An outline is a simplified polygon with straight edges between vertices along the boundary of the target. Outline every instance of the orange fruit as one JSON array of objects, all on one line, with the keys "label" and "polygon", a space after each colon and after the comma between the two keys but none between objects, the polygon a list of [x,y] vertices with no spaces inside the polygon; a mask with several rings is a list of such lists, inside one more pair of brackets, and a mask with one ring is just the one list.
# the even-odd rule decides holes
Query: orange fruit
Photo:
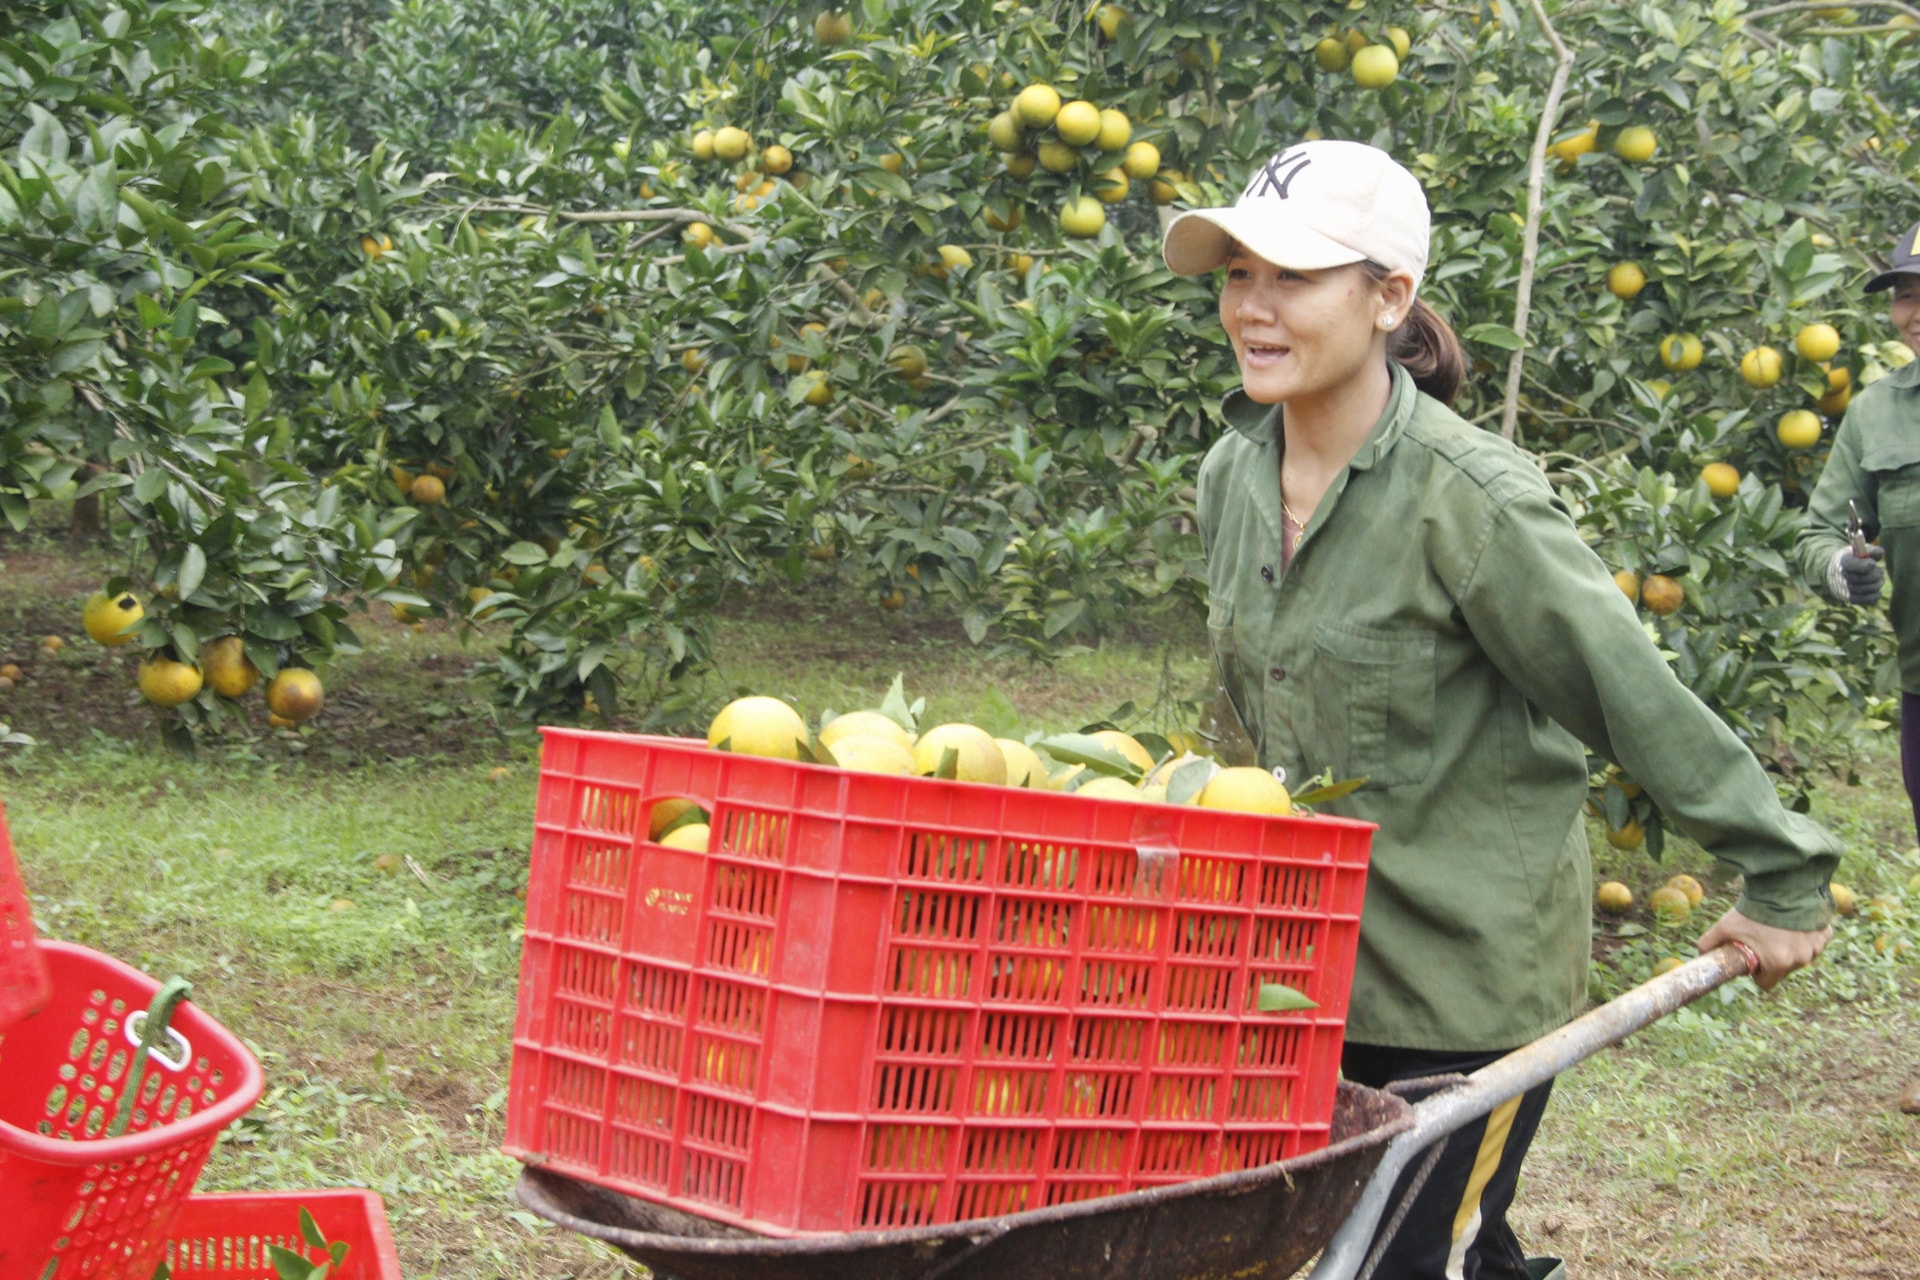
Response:
[{"label": "orange fruit", "polygon": [[1652,613],[1663,616],[1672,614],[1681,608],[1685,600],[1684,589],[1678,581],[1665,575],[1656,574],[1648,577],[1642,585],[1641,602]]}]

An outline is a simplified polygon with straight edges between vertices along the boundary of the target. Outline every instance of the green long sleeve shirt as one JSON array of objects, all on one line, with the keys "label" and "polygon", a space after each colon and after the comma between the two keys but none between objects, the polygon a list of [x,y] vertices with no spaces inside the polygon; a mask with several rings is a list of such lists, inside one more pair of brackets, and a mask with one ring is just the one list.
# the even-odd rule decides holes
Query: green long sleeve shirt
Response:
[{"label": "green long sleeve shirt", "polygon": [[1824,892],[1839,846],[1819,825],[1785,810],[1765,773],[1732,731],[1679,682],[1543,477],[1516,449],[1420,393],[1396,364],[1390,402],[1365,443],[1316,508],[1282,570],[1279,411],[1235,394],[1225,408],[1232,430],[1213,446],[1200,468],[1198,516],[1210,568],[1209,632],[1226,688],[1266,767],[1283,766],[1296,782],[1330,768],[1335,780],[1365,776],[1367,785],[1325,809],[1376,824],[1347,1033],[1355,1041],[1418,1049],[1495,1050],[1516,1047],[1563,1023],[1584,1005],[1590,946],[1591,874],[1581,810],[1588,786],[1584,741],[1640,779],[1687,833],[1746,876],[1739,910],[1762,923],[1803,930],[1824,926],[1831,911]]},{"label": "green long sleeve shirt", "polygon": [[1900,682],[1904,692],[1920,693],[1920,359],[1862,389],[1853,400],[1837,432],[1826,466],[1810,498],[1809,518],[1795,545],[1800,572],[1812,588],[1844,602],[1831,588],[1829,571],[1835,554],[1847,545],[1846,529],[1850,499],[1858,508],[1866,535],[1884,547],[1890,586],[1889,616],[1897,641]]}]

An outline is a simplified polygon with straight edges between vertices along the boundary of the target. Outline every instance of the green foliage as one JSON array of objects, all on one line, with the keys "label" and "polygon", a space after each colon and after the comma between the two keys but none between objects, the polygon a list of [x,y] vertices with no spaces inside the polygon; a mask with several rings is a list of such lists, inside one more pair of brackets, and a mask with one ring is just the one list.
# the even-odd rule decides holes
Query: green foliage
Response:
[{"label": "green foliage", "polygon": [[[846,44],[821,46],[809,10],[617,0],[533,9],[488,0],[229,0],[215,8],[72,3],[11,8],[0,24],[8,125],[0,126],[0,227],[19,248],[0,269],[0,511],[18,524],[31,501],[93,491],[115,500],[134,588],[158,590],[139,644],[189,659],[207,637],[237,631],[262,670],[353,646],[352,609],[439,613],[508,632],[492,676],[511,719],[567,718],[637,700],[662,725],[693,714],[689,677],[711,661],[704,619],[731,593],[851,575],[882,600],[951,612],[974,640],[1046,658],[1201,595],[1190,483],[1236,374],[1207,282],[1170,278],[1157,264],[1160,217],[1140,180],[1094,239],[1063,236],[1055,215],[1121,159],[1092,150],[1021,179],[987,141],[988,122],[1032,80],[1122,111],[1165,158],[1157,198],[1230,201],[1247,166],[1300,135],[1370,139],[1408,159],[1433,199],[1435,268],[1424,291],[1464,335],[1476,368],[1460,407],[1492,423],[1508,351],[1526,351],[1521,442],[1559,465],[1605,457],[1687,479],[1707,460],[1731,460],[1750,478],[1733,525],[1689,515],[1665,528],[1594,490],[1597,540],[1629,539],[1635,563],[1682,548],[1708,593],[1665,632],[1682,676],[1771,760],[1855,714],[1877,634],[1805,605],[1776,560],[1819,454],[1785,450],[1769,428],[1779,413],[1827,390],[1825,371],[1791,354],[1799,324],[1833,322],[1857,383],[1893,354],[1853,287],[1919,193],[1920,54],[1907,31],[1796,12],[1750,21],[1734,1],[1558,12],[1577,59],[1555,137],[1592,127],[1597,147],[1548,171],[1534,313],[1524,337],[1511,331],[1528,157],[1552,64],[1545,40],[1517,11],[1137,2],[1109,40],[1081,6],[867,0]],[[1350,27],[1377,41],[1396,23],[1413,39],[1398,82],[1374,93],[1316,68],[1312,44]],[[1788,378],[1758,393],[1738,379],[1738,355],[1764,341],[1787,353]],[[732,125],[754,142],[739,164],[694,157],[694,131]],[[1655,352],[1667,332],[1700,333],[1708,354],[1699,370],[1667,375]],[[1624,127],[1651,127],[1659,150],[1642,164],[1609,151]],[[1625,259],[1640,263],[1650,284],[1626,303],[1601,283]],[[174,714],[185,730],[218,723],[228,711],[211,692]],[[763,175],[760,149],[778,142],[794,159],[785,176]],[[413,493],[422,472],[444,485],[443,502]]]}]

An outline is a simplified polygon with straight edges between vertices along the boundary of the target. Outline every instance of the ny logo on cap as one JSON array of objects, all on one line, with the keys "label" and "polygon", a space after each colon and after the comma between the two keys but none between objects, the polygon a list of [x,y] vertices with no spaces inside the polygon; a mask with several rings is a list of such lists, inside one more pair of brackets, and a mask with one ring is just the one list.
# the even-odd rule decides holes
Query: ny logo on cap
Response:
[{"label": "ny logo on cap", "polygon": [[1298,155],[1297,150],[1282,153],[1269,161],[1250,181],[1243,193],[1241,200],[1261,198],[1271,195],[1282,200],[1288,199],[1290,185],[1294,178],[1312,162],[1311,157]]}]

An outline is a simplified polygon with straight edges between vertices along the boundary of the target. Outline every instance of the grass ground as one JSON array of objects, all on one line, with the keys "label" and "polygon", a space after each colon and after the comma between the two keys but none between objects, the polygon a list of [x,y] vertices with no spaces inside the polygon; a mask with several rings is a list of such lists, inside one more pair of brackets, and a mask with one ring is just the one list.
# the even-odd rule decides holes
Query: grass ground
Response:
[{"label": "grass ground", "polygon": [[[188,764],[165,755],[132,686],[132,659],[85,643],[77,611],[106,562],[56,542],[0,539],[0,655],[27,668],[22,686],[0,700],[0,718],[40,740],[32,750],[0,749],[0,787],[44,930],[195,981],[198,1002],[255,1046],[268,1070],[268,1095],[219,1151],[202,1184],[221,1189],[369,1185],[386,1197],[409,1280],[458,1276],[609,1278],[629,1274],[622,1259],[518,1212],[509,1196],[516,1165],[499,1152],[518,959],[517,940],[537,768],[530,744],[499,737],[464,674],[482,650],[437,624],[419,634],[380,619],[368,628],[368,650],[329,673],[329,707],[302,733],[230,737]],[[1527,1171],[1518,1223],[1535,1248],[1568,1256],[1577,1277],[1913,1277],[1920,1263],[1920,1122],[1892,1107],[1902,1081],[1920,1073],[1920,970],[1897,944],[1919,940],[1912,912],[1885,922],[1844,921],[1823,963],[1768,997],[1742,983],[1565,1075]],[[941,626],[827,598],[785,597],[742,604],[717,629],[726,685],[784,694],[810,712],[873,701],[898,671],[936,719],[969,717],[997,732],[1071,728],[1131,700],[1143,706],[1193,692],[1206,672],[1200,644],[1139,635],[1047,668],[988,658]],[[1882,760],[1855,786],[1824,786],[1814,813],[1848,837],[1841,877],[1866,894],[1899,892],[1920,866],[1897,778]],[[1662,929],[1639,915],[1608,923],[1601,992],[1635,981],[1700,928]],[[1599,868],[1646,891],[1679,868],[1708,880],[1711,908],[1729,900],[1700,851],[1679,841],[1663,866],[1597,845]],[[38,640],[64,633],[70,647],[48,659]]]}]

